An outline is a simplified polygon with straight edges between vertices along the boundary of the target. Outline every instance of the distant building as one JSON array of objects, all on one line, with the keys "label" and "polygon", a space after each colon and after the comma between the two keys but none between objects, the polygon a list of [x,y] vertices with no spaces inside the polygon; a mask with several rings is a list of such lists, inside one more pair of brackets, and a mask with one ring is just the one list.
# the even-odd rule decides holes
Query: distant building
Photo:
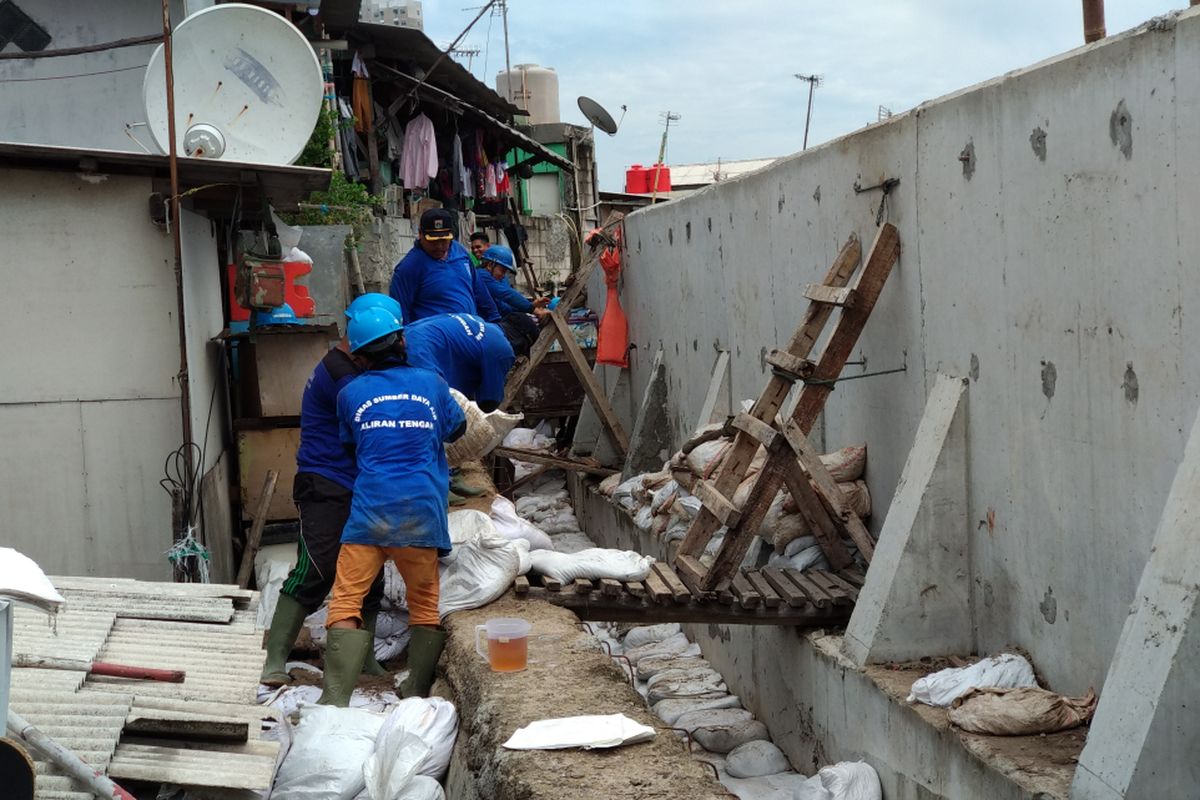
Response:
[{"label": "distant building", "polygon": [[715,183],[737,177],[765,167],[775,162],[778,158],[766,158],[712,162],[708,163],[677,165],[671,165],[671,191],[673,196],[690,193]]},{"label": "distant building", "polygon": [[421,0],[366,0],[361,5],[360,20],[363,22],[423,30],[423,13]]}]

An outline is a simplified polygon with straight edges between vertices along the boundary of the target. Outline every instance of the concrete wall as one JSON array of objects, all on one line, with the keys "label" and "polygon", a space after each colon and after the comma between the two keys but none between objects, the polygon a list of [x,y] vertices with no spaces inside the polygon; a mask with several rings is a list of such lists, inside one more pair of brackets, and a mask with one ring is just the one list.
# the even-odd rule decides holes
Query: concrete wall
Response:
[{"label": "concrete wall", "polygon": [[787,339],[806,307],[802,287],[820,278],[847,235],[855,231],[869,248],[881,194],[853,191],[893,177],[902,181],[887,202],[886,215],[901,231],[903,252],[857,350],[873,371],[907,366],[905,373],[841,384],[829,401],[824,440],[827,448],[869,442],[868,482],[882,513],[893,493],[936,371],[972,379],[968,434],[969,518],[978,650],[1024,646],[1054,689],[1075,693],[1101,686],[1183,446],[1182,429],[1196,411],[1200,366],[1187,354],[1200,294],[1191,274],[1200,230],[1187,216],[1199,199],[1200,15],[1192,13],[1099,43],[944,98],[761,171],[627,217],[628,254],[622,299],[634,341],[633,396],[640,396],[656,348],[666,348],[670,411],[680,432],[693,428],[717,348],[731,349],[734,397],[755,396],[765,381],[763,353]]}]

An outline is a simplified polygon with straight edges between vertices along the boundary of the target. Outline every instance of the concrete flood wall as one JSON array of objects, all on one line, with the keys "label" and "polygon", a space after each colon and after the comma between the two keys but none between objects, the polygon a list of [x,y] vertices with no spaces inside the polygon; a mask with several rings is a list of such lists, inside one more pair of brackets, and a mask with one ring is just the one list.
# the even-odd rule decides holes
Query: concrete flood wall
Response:
[{"label": "concrete flood wall", "polygon": [[[977,652],[1024,647],[1052,689],[1073,694],[1102,685],[1197,405],[1200,367],[1185,344],[1196,337],[1200,287],[1191,279],[1200,233],[1186,210],[1197,208],[1200,105],[1200,13],[1189,11],[969,89],[686,199],[633,213],[626,220],[627,259],[622,297],[633,343],[632,396],[641,397],[656,350],[664,349],[670,415],[681,438],[695,426],[718,348],[731,351],[733,398],[755,397],[765,382],[764,352],[786,341],[805,309],[804,284],[819,281],[847,235],[857,233],[869,249],[882,194],[854,190],[898,177],[883,214],[900,229],[903,251],[857,350],[871,371],[908,367],[901,373],[840,384],[828,403],[822,439],[828,449],[866,440],[877,531],[910,447],[936,372],[970,378],[967,444],[969,542]],[[724,642],[726,650],[750,653],[780,634],[755,631]]]}]

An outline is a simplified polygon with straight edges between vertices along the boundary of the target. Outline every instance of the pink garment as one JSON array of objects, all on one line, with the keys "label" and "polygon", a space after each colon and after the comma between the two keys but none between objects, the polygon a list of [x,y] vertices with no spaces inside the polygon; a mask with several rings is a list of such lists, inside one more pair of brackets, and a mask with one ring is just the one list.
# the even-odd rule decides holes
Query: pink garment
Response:
[{"label": "pink garment", "polygon": [[403,184],[407,189],[424,191],[429,181],[438,174],[438,157],[433,124],[429,118],[422,113],[410,120],[405,129],[400,167],[400,177]]}]

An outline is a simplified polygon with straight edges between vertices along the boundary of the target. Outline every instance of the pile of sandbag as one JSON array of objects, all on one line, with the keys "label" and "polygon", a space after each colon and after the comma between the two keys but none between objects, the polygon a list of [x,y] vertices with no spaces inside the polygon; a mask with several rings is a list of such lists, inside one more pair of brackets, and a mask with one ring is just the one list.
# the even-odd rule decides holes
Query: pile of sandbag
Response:
[{"label": "pile of sandbag", "polygon": [[450,393],[465,414],[467,425],[465,433],[456,441],[445,446],[447,457],[450,466],[456,466],[480,459],[501,444],[523,418],[521,414],[511,414],[498,410],[485,414],[477,404],[452,388]]}]

